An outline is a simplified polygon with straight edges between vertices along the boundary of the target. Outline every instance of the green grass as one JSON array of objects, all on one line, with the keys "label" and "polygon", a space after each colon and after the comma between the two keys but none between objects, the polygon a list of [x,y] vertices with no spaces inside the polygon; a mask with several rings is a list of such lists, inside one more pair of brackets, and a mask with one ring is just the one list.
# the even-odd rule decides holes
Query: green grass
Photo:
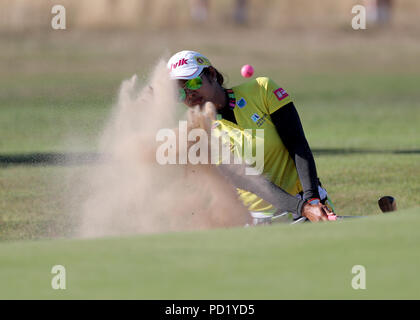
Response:
[{"label": "green grass", "polygon": [[77,168],[50,167],[34,166],[22,167],[18,166],[16,167],[8,167],[0,169],[0,240],[14,240],[48,238],[54,238],[60,236],[66,236],[70,234],[74,225],[73,219],[70,219],[71,205],[70,197],[71,197],[70,187],[74,187],[78,183],[70,177],[77,172]]},{"label": "green grass", "polygon": [[[37,166],[11,166],[0,169],[0,240],[11,240],[65,237],[71,236],[78,220],[73,215],[77,204],[83,199],[83,194],[77,194],[73,192],[82,188],[80,177],[86,172],[90,170],[90,166],[83,167]],[[420,172],[419,167],[420,155],[416,154],[370,153],[345,154],[340,153],[327,155],[321,153],[315,155],[319,175],[323,184],[327,189],[336,207],[338,213],[344,215],[373,215],[380,212],[376,202],[380,196],[391,195],[397,198],[398,209],[405,209],[417,206],[420,200]]]},{"label": "green grass", "polygon": [[[268,227],[208,231],[87,240],[64,240],[6,243],[0,244],[1,271],[0,276],[1,283],[0,298],[5,299],[21,298],[64,299],[276,299],[419,299],[419,279],[420,255],[418,251],[420,216],[420,207],[392,214],[341,223],[299,225],[295,226],[280,225]],[[63,265],[66,269],[66,290],[52,290],[51,285],[51,268],[55,265]],[[351,272],[353,265],[363,265],[366,269],[366,290],[354,290],[350,284],[353,276]]]},{"label": "green grass", "polygon": [[[379,76],[359,74],[349,74],[344,81],[338,74],[326,76],[315,75],[293,76],[289,77],[284,85],[293,97],[300,113],[307,136],[313,148],[362,148],[370,150],[411,150],[420,147],[420,110],[419,106],[420,94],[413,85],[420,82],[420,76],[388,75]],[[80,89],[93,83],[94,79],[69,79],[75,89],[59,94],[46,90],[39,96],[33,93],[28,93],[29,97],[22,96],[19,92],[3,98],[1,110],[0,127],[0,153],[64,151],[96,150],[95,142],[118,92],[118,81],[125,79],[121,77],[107,83],[99,82],[108,92],[103,92],[96,88]],[[279,83],[284,83],[279,73],[271,75]],[[82,146],[71,146],[75,141]]]}]

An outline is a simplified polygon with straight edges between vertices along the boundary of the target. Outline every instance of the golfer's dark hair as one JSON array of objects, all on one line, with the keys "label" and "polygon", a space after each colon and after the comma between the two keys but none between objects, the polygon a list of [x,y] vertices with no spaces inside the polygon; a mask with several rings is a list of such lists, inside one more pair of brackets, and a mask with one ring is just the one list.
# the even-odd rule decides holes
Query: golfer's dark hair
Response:
[{"label": "golfer's dark hair", "polygon": [[[221,85],[219,86],[223,86],[224,81],[224,77],[223,76],[216,68],[212,67],[216,73],[216,76],[217,82]],[[209,75],[210,71],[210,69],[208,68],[206,68],[203,70],[203,74],[207,76]]]}]

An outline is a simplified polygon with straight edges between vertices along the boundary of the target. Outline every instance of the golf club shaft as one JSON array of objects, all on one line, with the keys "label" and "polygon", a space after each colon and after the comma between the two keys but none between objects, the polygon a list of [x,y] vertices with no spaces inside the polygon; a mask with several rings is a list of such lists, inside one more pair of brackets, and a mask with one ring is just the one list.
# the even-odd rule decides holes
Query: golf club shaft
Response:
[{"label": "golf club shaft", "polygon": [[[337,220],[342,220],[350,218],[362,218],[367,216],[343,216],[337,215]],[[302,223],[306,221],[308,221],[309,220],[305,217],[302,217],[292,222],[291,224],[295,224]]]}]

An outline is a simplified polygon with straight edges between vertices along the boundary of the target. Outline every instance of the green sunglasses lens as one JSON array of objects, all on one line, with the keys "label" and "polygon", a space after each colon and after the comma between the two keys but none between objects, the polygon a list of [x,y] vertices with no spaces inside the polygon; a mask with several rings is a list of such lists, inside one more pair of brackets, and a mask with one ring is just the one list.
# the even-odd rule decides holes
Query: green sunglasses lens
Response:
[{"label": "green sunglasses lens", "polygon": [[183,88],[179,88],[179,101],[181,101],[181,102],[185,100],[186,98],[186,93],[184,89]]},{"label": "green sunglasses lens", "polygon": [[185,84],[186,89],[195,90],[199,89],[202,85],[202,79],[200,77],[196,77],[196,78],[188,80]]},{"label": "green sunglasses lens", "polygon": [[[185,84],[184,87],[189,90],[195,90],[199,89],[202,85],[202,80],[200,77],[196,77],[196,78],[188,80]],[[179,88],[179,94],[178,92],[179,101],[183,102],[186,98],[186,92],[184,88]]]}]

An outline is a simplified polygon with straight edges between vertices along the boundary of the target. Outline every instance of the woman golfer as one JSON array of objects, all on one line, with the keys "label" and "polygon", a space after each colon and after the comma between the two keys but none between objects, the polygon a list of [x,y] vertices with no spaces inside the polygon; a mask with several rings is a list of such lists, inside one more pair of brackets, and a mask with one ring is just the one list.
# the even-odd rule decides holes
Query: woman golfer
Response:
[{"label": "woman golfer", "polygon": [[254,176],[246,175],[231,177],[238,190],[239,196],[252,215],[254,224],[270,222],[273,215],[284,212],[292,213],[294,220],[306,218],[313,222],[333,220],[334,214],[328,206],[327,192],[320,185],[313,156],[305,136],[299,117],[292,100],[286,91],[269,78],[260,77],[228,89],[223,87],[224,77],[214,68],[206,57],[197,52],[191,51],[181,51],[172,56],[168,62],[168,67],[171,79],[177,81],[181,100],[189,107],[202,106],[207,102],[213,103],[218,114],[217,126],[223,127],[224,131],[252,129],[264,129],[264,164],[263,175],[268,182],[264,187],[257,183]]}]

